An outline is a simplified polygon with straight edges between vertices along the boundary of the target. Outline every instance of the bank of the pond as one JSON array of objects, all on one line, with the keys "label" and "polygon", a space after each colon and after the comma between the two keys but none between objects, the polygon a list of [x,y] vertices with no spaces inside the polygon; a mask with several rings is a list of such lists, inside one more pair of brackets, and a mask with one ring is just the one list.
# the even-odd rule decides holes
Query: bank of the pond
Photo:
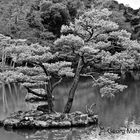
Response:
[{"label": "bank of the pond", "polygon": [[67,114],[59,113],[47,114],[41,111],[35,110],[29,110],[31,111],[22,112],[24,111],[19,111],[12,114],[8,117],[2,121],[0,122],[2,123],[4,128],[7,129],[19,129],[23,128],[28,129],[28,128],[32,129],[36,129],[53,128],[62,128],[73,127],[88,126],[94,124],[98,124],[98,116],[96,115],[91,115],[85,114],[81,112],[77,111],[72,113]]}]

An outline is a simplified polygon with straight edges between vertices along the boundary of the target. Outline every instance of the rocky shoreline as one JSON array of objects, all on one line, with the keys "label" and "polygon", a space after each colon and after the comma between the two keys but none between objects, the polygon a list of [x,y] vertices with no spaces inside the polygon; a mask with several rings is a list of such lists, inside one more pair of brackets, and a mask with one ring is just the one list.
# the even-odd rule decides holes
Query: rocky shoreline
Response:
[{"label": "rocky shoreline", "polygon": [[24,111],[19,111],[12,114],[8,117],[2,121],[0,121],[0,124],[6,129],[37,129],[54,128],[62,128],[77,127],[81,127],[81,126],[85,127],[91,125],[95,124],[94,125],[98,124],[98,116],[96,115],[91,115],[85,114],[81,112],[77,111],[72,113],[67,114],[59,113],[48,114],[41,111],[35,110],[29,110],[31,111],[22,112]]}]

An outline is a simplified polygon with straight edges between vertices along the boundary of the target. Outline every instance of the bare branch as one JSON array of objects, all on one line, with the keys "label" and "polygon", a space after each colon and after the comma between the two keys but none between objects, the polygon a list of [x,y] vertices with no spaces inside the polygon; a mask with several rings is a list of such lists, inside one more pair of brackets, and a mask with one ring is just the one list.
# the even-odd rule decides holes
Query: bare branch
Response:
[{"label": "bare branch", "polygon": [[90,77],[94,80],[92,81],[96,81],[97,80],[93,77],[94,76],[90,74],[92,73],[88,73],[86,74],[80,74],[80,76],[89,77]]},{"label": "bare branch", "polygon": [[58,81],[52,86],[52,90],[54,90],[54,89],[57,85],[61,83],[62,79],[62,77],[58,80],[60,81]]}]

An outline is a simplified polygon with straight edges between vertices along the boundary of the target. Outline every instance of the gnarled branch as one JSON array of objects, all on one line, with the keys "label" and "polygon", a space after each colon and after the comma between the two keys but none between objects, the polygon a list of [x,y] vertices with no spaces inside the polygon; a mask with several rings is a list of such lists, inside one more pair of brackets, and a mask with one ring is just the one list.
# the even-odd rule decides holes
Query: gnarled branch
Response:
[{"label": "gnarled branch", "polygon": [[85,40],[85,42],[87,42],[91,40],[94,32],[94,29],[91,29],[91,31],[87,30],[87,32],[88,32],[90,36],[89,35],[88,39]]}]

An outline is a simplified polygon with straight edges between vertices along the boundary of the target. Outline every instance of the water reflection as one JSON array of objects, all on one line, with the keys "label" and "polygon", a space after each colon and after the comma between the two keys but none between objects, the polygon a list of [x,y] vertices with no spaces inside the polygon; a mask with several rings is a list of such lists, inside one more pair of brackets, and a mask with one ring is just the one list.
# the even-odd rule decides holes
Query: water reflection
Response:
[{"label": "water reflection", "polygon": [[[80,83],[77,91],[73,106],[72,111],[78,110],[84,112],[86,111],[85,105],[92,105],[90,104],[96,103],[96,105],[95,112],[100,115],[99,116],[100,123],[101,123],[105,126],[109,126],[119,128],[117,127],[124,126],[125,126],[131,122],[136,122],[134,123],[140,124],[140,107],[139,109],[140,103],[140,82],[138,81],[122,81],[126,83],[128,86],[128,87],[124,92],[117,95],[116,96],[116,97],[112,99],[102,98],[100,97],[100,93],[95,89],[93,89],[91,80],[88,80]],[[55,92],[56,104],[56,110],[61,111],[63,111],[63,108],[67,100],[67,92],[70,87],[70,83],[66,85],[66,84],[61,85]]]},{"label": "water reflection", "polygon": [[79,128],[63,129],[54,129],[46,130],[36,131],[38,130],[30,131],[15,131],[18,135],[22,135],[25,139],[32,140],[36,140],[34,139],[38,140],[40,139],[43,140],[57,140],[55,139],[64,140],[80,140],[82,139],[87,137],[85,136],[91,135],[91,132],[95,134],[94,136],[96,139],[97,135],[97,129],[94,127],[89,127],[87,128],[83,128],[77,129]]},{"label": "water reflection", "polygon": [[[26,131],[22,130],[14,131],[14,133],[9,131],[8,133],[6,130],[6,133],[5,132],[3,129],[0,129],[0,133],[5,134],[7,134],[5,136],[5,138],[2,134],[2,137],[0,137],[4,139],[1,140],[16,140],[13,138],[17,138],[17,140],[139,140],[140,136],[140,133],[131,133],[128,131],[127,130],[123,133],[119,132],[115,133],[111,133],[108,131],[102,132],[100,135],[100,130],[98,127],[94,126],[91,127],[84,128],[80,128],[62,129],[58,129],[40,130],[30,130]],[[136,125],[133,128],[131,125],[131,129],[136,130]],[[140,128],[139,125],[137,128]]]},{"label": "water reflection", "polygon": [[[140,81],[135,77],[136,82],[132,79],[127,78],[126,80],[121,81],[129,86],[124,92],[119,94],[113,99],[101,98],[99,92],[92,87],[92,80],[88,79],[81,79],[77,90],[76,95],[72,109],[72,111],[78,110],[84,112],[86,111],[86,105],[90,105],[96,103],[95,111],[99,116],[100,124],[106,128],[110,128],[114,129],[130,127],[134,128],[136,127],[140,130],[140,107],[139,109],[140,103]],[[95,129],[95,127],[89,127],[87,128],[81,128],[77,129],[77,128],[66,129],[60,130],[62,129],[55,130],[53,129],[49,130],[35,131],[37,130],[29,131],[23,131],[10,132],[6,131],[1,128],[0,131],[0,139],[5,140],[23,140],[27,139],[32,140],[58,140],[56,139],[63,140],[102,140],[109,139],[120,140],[131,139],[135,140],[140,139],[140,133],[134,134],[129,134],[127,133],[123,135],[121,134],[109,134],[106,132],[100,135],[100,128]],[[25,90],[19,88],[19,86],[7,85],[4,90],[6,95],[7,96],[3,97],[7,99],[7,107],[3,105],[2,86],[0,89],[0,119],[4,118],[7,115],[12,112],[19,110],[25,110],[31,108],[31,105],[24,102],[24,98],[26,94]],[[65,104],[67,100],[68,90],[70,89],[71,81],[65,81],[54,91],[55,101],[56,99],[55,106],[55,110],[62,112]]]},{"label": "water reflection", "polygon": [[19,87],[21,86],[14,84],[8,84],[6,85],[0,85],[0,119],[2,119],[9,115],[9,114],[18,110],[27,110],[27,107],[28,109],[26,102],[25,104],[24,100],[26,93],[24,89],[22,88]]}]

